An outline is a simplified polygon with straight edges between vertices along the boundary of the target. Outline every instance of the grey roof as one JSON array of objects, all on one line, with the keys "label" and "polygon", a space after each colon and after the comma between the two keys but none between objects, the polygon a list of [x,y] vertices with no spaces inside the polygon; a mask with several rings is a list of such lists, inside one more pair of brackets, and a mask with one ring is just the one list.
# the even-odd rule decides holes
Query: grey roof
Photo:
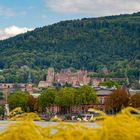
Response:
[{"label": "grey roof", "polygon": [[98,96],[107,96],[112,93],[112,90],[106,90],[100,89],[102,90],[97,90],[96,93]]},{"label": "grey roof", "polygon": [[[95,90],[97,95],[100,96],[107,96],[112,93],[113,90],[109,89],[97,89],[99,90]],[[129,89],[129,92],[131,96],[137,93],[138,92],[140,92],[140,90],[135,90]]]}]

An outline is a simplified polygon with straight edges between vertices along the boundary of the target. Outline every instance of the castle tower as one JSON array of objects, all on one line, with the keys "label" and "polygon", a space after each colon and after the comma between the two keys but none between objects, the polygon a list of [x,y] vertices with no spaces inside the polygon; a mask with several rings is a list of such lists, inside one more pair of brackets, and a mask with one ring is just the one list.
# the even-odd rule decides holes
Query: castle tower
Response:
[{"label": "castle tower", "polygon": [[48,71],[47,82],[51,84],[55,81],[55,77],[54,68],[48,68]]},{"label": "castle tower", "polygon": [[109,74],[109,70],[105,67],[103,69],[103,73],[104,75],[108,75]]}]

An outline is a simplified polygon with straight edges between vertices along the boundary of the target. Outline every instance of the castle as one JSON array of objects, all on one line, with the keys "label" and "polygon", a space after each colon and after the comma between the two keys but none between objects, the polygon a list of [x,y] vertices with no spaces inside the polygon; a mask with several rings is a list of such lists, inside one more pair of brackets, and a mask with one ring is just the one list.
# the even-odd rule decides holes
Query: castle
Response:
[{"label": "castle", "polygon": [[74,87],[79,86],[86,85],[90,83],[92,85],[97,86],[102,82],[104,81],[104,78],[92,78],[88,77],[88,72],[86,71],[78,70],[77,72],[73,73],[72,73],[70,69],[65,69],[60,71],[60,73],[56,73],[55,75],[54,68],[48,68],[48,75],[46,79],[46,81],[40,81],[38,87],[40,88],[44,88],[53,87],[54,82],[55,83],[58,83],[62,85],[69,84],[70,84]]},{"label": "castle", "polygon": [[40,81],[38,87],[40,88],[44,88],[53,87],[54,83],[58,83],[62,85],[61,86],[65,85],[66,83],[71,85],[73,87],[78,87],[83,85],[87,85],[90,84],[92,86],[97,87],[101,84],[100,83],[105,81],[106,80],[118,81],[122,81],[126,79],[124,78],[105,78],[91,77],[87,76],[91,73],[84,70],[78,70],[78,71],[74,73],[69,69],[65,69],[60,71],[60,73],[56,73],[55,75],[54,68],[48,68],[48,75],[46,79],[46,81]]}]

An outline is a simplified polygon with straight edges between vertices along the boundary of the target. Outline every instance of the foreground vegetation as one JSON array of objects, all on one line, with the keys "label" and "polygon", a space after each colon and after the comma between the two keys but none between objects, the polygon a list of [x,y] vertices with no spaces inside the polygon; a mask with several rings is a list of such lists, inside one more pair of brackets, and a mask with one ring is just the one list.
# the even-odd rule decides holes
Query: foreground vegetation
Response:
[{"label": "foreground vegetation", "polygon": [[[35,118],[29,116],[30,119],[19,122],[15,122],[9,127],[0,133],[0,140],[22,140],[20,139],[27,140],[78,140],[126,140],[139,140],[140,138],[140,111],[137,110],[132,108],[128,108],[121,111],[122,112],[114,116],[107,116],[96,122],[96,123],[98,127],[93,126],[96,124],[90,124],[86,126],[82,124],[76,123],[72,124],[64,123],[59,123],[56,125],[51,125],[47,126],[44,128],[34,123],[31,118]],[[133,112],[137,113],[137,116],[132,115],[131,112]],[[24,115],[23,118],[24,120]]]}]

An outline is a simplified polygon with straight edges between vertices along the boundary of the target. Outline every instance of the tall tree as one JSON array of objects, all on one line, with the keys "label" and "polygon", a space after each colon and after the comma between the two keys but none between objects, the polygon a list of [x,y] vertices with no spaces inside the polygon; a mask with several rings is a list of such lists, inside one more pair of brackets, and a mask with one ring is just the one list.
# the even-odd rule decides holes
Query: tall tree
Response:
[{"label": "tall tree", "polygon": [[74,99],[75,89],[71,88],[65,88],[61,89],[58,93],[56,97],[56,101],[55,99],[56,104],[62,107],[69,107],[73,105],[74,105]]},{"label": "tall tree", "polygon": [[28,104],[27,103],[29,94],[25,92],[16,92],[14,93],[8,97],[8,102],[10,109],[13,109],[17,107],[21,107],[23,111],[27,111],[27,108]]},{"label": "tall tree", "polygon": [[128,105],[129,99],[129,95],[127,91],[128,90],[118,89],[116,90],[114,90],[108,97],[107,99],[106,97],[105,104],[106,110],[109,111],[111,110],[115,113],[119,112],[122,108],[123,107],[127,107]]},{"label": "tall tree", "polygon": [[42,94],[38,97],[38,102],[39,106],[42,111],[45,111],[46,107],[48,107],[52,105],[54,105],[55,101],[56,94],[56,90],[51,88],[50,88],[46,90],[44,90],[40,93]]},{"label": "tall tree", "polygon": [[35,98],[31,95],[29,95],[27,100],[27,104],[31,112],[34,112],[36,110],[36,106],[37,102]]},{"label": "tall tree", "polygon": [[138,92],[132,96],[129,103],[132,107],[136,108],[140,108],[140,92]]},{"label": "tall tree", "polygon": [[83,86],[78,89],[77,88],[77,93],[75,95],[75,104],[80,104],[78,105],[85,104],[92,104],[96,102],[97,98],[95,91],[89,86],[85,85],[86,86]]},{"label": "tall tree", "polygon": [[62,88],[58,93],[56,97],[56,100],[55,101],[57,105],[61,107],[61,112],[66,113],[70,113],[71,112],[70,108],[71,109],[70,107],[74,105],[74,101],[75,91],[77,91],[73,88]]}]

